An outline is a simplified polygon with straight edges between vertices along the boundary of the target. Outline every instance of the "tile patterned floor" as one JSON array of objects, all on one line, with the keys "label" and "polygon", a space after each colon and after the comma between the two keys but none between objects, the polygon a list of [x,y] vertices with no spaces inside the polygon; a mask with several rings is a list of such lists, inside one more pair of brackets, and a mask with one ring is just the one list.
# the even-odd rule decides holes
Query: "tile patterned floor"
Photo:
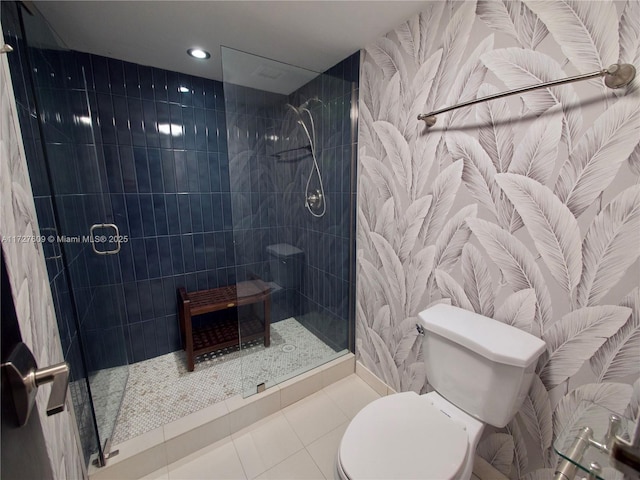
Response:
[{"label": "tile patterned floor", "polygon": [[349,422],[358,411],[373,400],[379,398],[378,394],[356,375],[351,375],[257,423],[145,477],[146,480],[207,479],[297,479],[334,479],[335,457],[340,440]]},{"label": "tile patterned floor", "polygon": [[257,384],[263,381],[284,380],[296,373],[312,368],[335,358],[336,353],[294,319],[290,318],[273,324],[271,334],[271,347],[265,348],[260,341],[250,345],[241,352],[231,349],[202,357],[196,365],[194,372],[187,372],[184,353],[180,351],[131,365],[126,390],[112,439],[113,446],[147,432],[237,394],[250,389],[254,392]]},{"label": "tile patterned floor", "polygon": [[[357,375],[353,374],[292,405],[240,431],[144,477],[139,480],[186,480],[190,479],[233,480],[276,480],[337,479],[335,460],[340,441],[350,421],[365,406],[381,396]],[[474,473],[471,480],[508,480],[491,469],[480,478]]]}]

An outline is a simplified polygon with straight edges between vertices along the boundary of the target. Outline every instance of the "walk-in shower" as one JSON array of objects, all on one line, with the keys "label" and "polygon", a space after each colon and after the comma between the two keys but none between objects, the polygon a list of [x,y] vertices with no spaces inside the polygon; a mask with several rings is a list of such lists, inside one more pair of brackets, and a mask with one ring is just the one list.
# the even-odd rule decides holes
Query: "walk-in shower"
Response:
[{"label": "walk-in shower", "polygon": [[[322,74],[223,48],[224,82],[64,49],[39,16],[31,16],[20,3],[2,2],[2,22],[6,40],[14,47],[9,60],[41,234],[62,238],[85,238],[95,224],[118,226],[122,242],[112,255],[98,255],[89,243],[52,242],[44,248],[65,360],[71,364],[71,395],[86,460],[107,460],[112,447],[235,395],[250,395],[346,353],[353,345],[353,304],[355,149],[355,94],[359,59],[357,54]],[[223,311],[192,318],[194,326],[215,325],[221,316],[234,321],[237,344],[199,356],[193,372],[188,371],[177,314],[177,291],[182,287],[188,292],[202,292],[257,280],[268,286],[270,302],[245,308],[231,305]],[[266,308],[270,309],[270,345],[247,340],[248,315],[264,318]],[[297,162],[276,153],[297,148],[307,156]],[[256,62],[233,62],[241,55]],[[28,41],[36,29],[38,43]]]}]

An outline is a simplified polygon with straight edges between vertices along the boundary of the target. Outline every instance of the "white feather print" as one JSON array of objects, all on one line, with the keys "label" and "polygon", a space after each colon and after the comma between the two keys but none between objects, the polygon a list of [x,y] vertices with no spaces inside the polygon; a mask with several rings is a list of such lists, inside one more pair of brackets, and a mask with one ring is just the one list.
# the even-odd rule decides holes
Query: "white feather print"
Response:
[{"label": "white feather print", "polygon": [[368,334],[374,347],[375,352],[379,362],[379,370],[382,374],[384,379],[387,384],[396,390],[398,390],[400,385],[398,370],[388,349],[388,348],[377,333],[373,329],[368,329]]},{"label": "white feather print", "polygon": [[[482,60],[495,75],[510,88],[513,89],[530,85],[560,79],[568,76],[557,62],[547,55],[535,51],[517,48],[505,48],[494,50],[483,55]],[[572,85],[564,85],[562,86],[542,89],[522,94],[521,98],[532,112],[537,115],[541,114],[558,103],[562,106],[564,118],[563,136],[571,151],[582,128],[582,117],[580,108],[576,108],[581,102]]]},{"label": "white feather print", "polygon": [[631,309],[632,313],[629,319],[617,333],[608,339],[590,360],[591,367],[597,378],[598,382],[609,381],[623,378],[629,375],[640,375],[640,287],[636,287],[631,293],[624,298],[620,305]]},{"label": "white feather print", "polygon": [[502,1],[490,0],[478,0],[476,10],[476,14],[492,29],[510,36],[517,40],[518,40],[518,34],[516,31],[515,26],[506,5]]},{"label": "white feather print", "polygon": [[463,248],[461,260],[464,292],[471,303],[475,312],[488,317],[494,317],[494,296],[493,283],[491,275],[484,259],[476,247],[468,242]]},{"label": "white feather print", "polygon": [[406,299],[404,272],[402,265],[396,253],[389,242],[379,234],[372,232],[371,237],[372,242],[381,261],[388,285],[387,288],[393,295],[393,301],[388,303],[391,305],[403,305]]},{"label": "white feather print", "polygon": [[634,382],[633,387],[633,392],[628,406],[625,412],[625,417],[630,418],[638,418],[638,415],[640,415],[640,378]]},{"label": "white feather print", "polygon": [[358,136],[359,144],[368,146],[366,149],[362,148],[359,150],[365,150],[376,158],[382,158],[384,155],[384,149],[374,129],[374,120],[365,103],[359,103],[359,109]]},{"label": "white feather print", "polygon": [[429,179],[430,173],[433,167],[436,149],[441,137],[439,134],[430,134],[428,135],[419,135],[415,140],[412,159],[413,177],[414,180],[411,198],[414,199],[426,195],[429,191],[430,184]]},{"label": "white feather print", "polygon": [[528,129],[524,137],[516,147],[513,163],[509,167],[508,172],[529,177],[541,184],[546,185],[550,178],[558,155],[558,146],[560,141],[562,118],[557,107],[552,107],[540,117],[534,121]]},{"label": "white feather print", "polygon": [[401,95],[400,77],[397,72],[386,85],[380,105],[380,111],[377,119],[386,121],[393,125],[397,125],[401,124],[401,118],[402,102],[398,100],[401,99]]},{"label": "white feather print", "polygon": [[574,288],[579,283],[582,268],[581,255],[581,237],[577,221],[565,205],[560,202],[547,187],[525,176],[507,173],[496,174],[496,180],[518,212],[534,241],[536,247],[552,275],[564,290],[571,297]]},{"label": "white feather print", "polygon": [[521,478],[528,466],[528,459],[529,457],[525,440],[520,428],[516,419],[514,418],[505,428],[506,433],[512,436],[514,443],[514,458],[512,467],[515,467],[514,472],[517,478]]},{"label": "white feather print", "polygon": [[509,475],[513,460],[514,452],[514,443],[513,439],[510,435],[503,433],[494,433],[479,442],[476,452],[476,454],[488,462],[493,467],[504,475]]},{"label": "white feather print", "polygon": [[[556,436],[568,430],[573,423],[575,418],[579,418],[591,404],[595,404],[614,412],[623,412],[629,403],[632,393],[632,389],[631,385],[616,383],[601,383],[597,384],[585,384],[581,385],[563,397],[555,408],[553,415],[553,429]],[[583,425],[575,425],[576,432]]]},{"label": "white feather print", "polygon": [[449,274],[444,271],[436,268],[434,272],[436,283],[443,297],[451,299],[452,305],[470,311],[474,311],[473,307],[466,295],[462,287]]},{"label": "white feather print", "polygon": [[[373,296],[379,296],[383,298],[383,302],[390,305],[394,305],[397,301],[396,297],[397,293],[393,295],[388,285],[388,279],[368,260],[364,258],[359,258],[359,264],[361,269],[363,286],[368,285],[368,289],[362,290],[369,292],[368,295]],[[365,301],[364,305],[369,305]]]},{"label": "white feather print", "polygon": [[425,240],[425,244],[432,244],[440,233],[450,211],[458,191],[462,179],[463,161],[457,161],[441,171],[434,181],[433,186],[430,193],[433,199],[429,210],[422,225],[421,233],[421,237]]},{"label": "white feather print", "polygon": [[384,305],[378,309],[377,313],[375,314],[373,324],[371,328],[376,332],[377,332],[384,342],[385,344],[389,345],[391,340],[392,331],[391,320],[391,313],[389,305]]},{"label": "white feather print", "polygon": [[395,205],[394,198],[392,197],[385,201],[381,209],[377,213],[376,222],[374,231],[382,236],[390,243],[392,243],[395,237],[395,227],[396,223],[395,218]]},{"label": "white feather print", "polygon": [[421,362],[416,362],[410,365],[403,370],[401,378],[401,391],[413,391],[419,394],[426,383],[426,368],[424,362],[420,361]]},{"label": "white feather print", "polygon": [[432,83],[438,67],[442,54],[442,49],[439,49],[421,66],[412,81],[411,94],[412,99],[404,124],[403,134],[410,142],[423,129],[424,123],[416,118],[418,115],[427,111],[426,102],[432,87]]},{"label": "white feather print", "polygon": [[[446,103],[451,105],[474,99],[478,96],[478,91],[484,80],[487,70],[483,63],[480,61],[480,57],[485,53],[492,50],[494,45],[494,35],[492,34],[483,39],[477,47],[472,52],[458,71],[453,83],[446,98]],[[471,113],[473,109],[465,108],[452,111],[444,115],[444,128],[448,128],[451,125],[459,125],[464,123]]]},{"label": "white feather print", "polygon": [[628,163],[630,168],[635,175],[640,176],[640,141],[636,146],[631,154],[628,159]]},{"label": "white feather print", "polygon": [[446,94],[455,80],[463,54],[467,44],[471,29],[475,19],[475,0],[470,0],[461,4],[449,22],[443,34],[443,54],[433,85],[428,101],[429,110],[445,102]]},{"label": "white feather print", "polygon": [[375,121],[374,128],[383,145],[394,171],[398,178],[401,187],[406,191],[411,191],[412,183],[412,176],[411,155],[409,147],[405,139],[395,126],[385,121]]},{"label": "white feather print", "polygon": [[585,361],[589,360],[608,338],[615,334],[626,321],[631,313],[629,308],[610,305],[586,307],[572,311],[564,316],[543,333],[543,339],[547,344],[547,352],[541,356],[537,369],[541,379],[547,388],[551,389],[577,373]]},{"label": "white feather print", "polygon": [[534,289],[529,288],[512,293],[502,304],[496,311],[494,318],[502,322],[538,336],[541,334],[534,325],[536,310],[536,298]]},{"label": "white feather print", "polygon": [[377,70],[371,62],[364,61],[361,68],[362,72],[360,78],[360,92],[361,98],[373,118],[377,119],[379,111],[380,99],[382,92],[382,80],[378,68]]},{"label": "white feather print", "polygon": [[[514,155],[513,134],[513,129],[511,125],[511,121],[513,117],[506,99],[497,99],[495,100],[481,103],[476,106],[476,118],[481,125],[478,130],[479,136],[479,143],[492,160],[497,172],[506,172],[510,165]],[[483,84],[478,91],[478,97],[482,97],[498,93],[498,89],[492,85],[488,84]],[[490,2],[492,3],[501,4],[501,2]]]},{"label": "white feather print", "polygon": [[424,9],[419,15],[420,37],[420,63],[423,64],[430,52],[431,47],[436,43],[435,40],[438,33],[441,22],[442,15],[445,7],[445,2],[427,2]]},{"label": "white feather print", "polygon": [[478,219],[468,219],[467,223],[488,254],[500,269],[513,290],[517,291],[526,289],[533,288],[536,295],[536,318],[542,331],[552,320],[552,311],[551,300],[546,281],[543,276],[531,253],[520,240],[491,222]]},{"label": "white feather print", "polygon": [[416,317],[411,320],[413,324],[396,345],[393,354],[394,361],[397,367],[401,367],[404,365],[416,363],[418,351],[421,347],[422,337],[418,335],[416,327]]},{"label": "white feather print", "polygon": [[464,163],[462,178],[465,184],[476,200],[484,206],[497,218],[496,203],[498,202],[500,190],[495,181],[496,170],[492,161],[476,139],[468,135],[459,133],[446,135],[447,147],[454,159],[463,159]]},{"label": "white feather print", "polygon": [[406,53],[412,57],[417,65],[419,64],[420,34],[419,17],[415,15],[408,20],[399,25],[395,30],[396,35]]},{"label": "white feather print", "polygon": [[376,188],[381,200],[385,201],[391,198],[401,198],[397,188],[394,176],[390,169],[382,162],[373,157],[364,154],[360,154],[359,158],[363,171],[372,184]]},{"label": "white feather print", "polygon": [[467,220],[476,217],[477,213],[477,205],[471,204],[462,208],[451,217],[444,226],[437,239],[435,244],[434,263],[434,268],[438,268],[442,270],[449,271],[459,259],[464,245],[468,242],[471,232],[467,224]]},{"label": "white feather print", "polygon": [[618,58],[618,30],[617,13],[614,3],[609,1],[586,2],[578,0],[561,0],[550,2],[542,0],[524,0],[525,4],[542,20],[564,54],[581,73],[586,73],[601,70],[616,62]]},{"label": "white feather print", "polygon": [[526,5],[520,2],[515,2],[508,0],[503,0],[506,4],[511,16],[515,22],[519,40],[523,47],[535,50],[541,41],[545,39],[549,32],[545,25],[536,14],[531,11]]},{"label": "white feather print", "polygon": [[398,254],[401,261],[405,263],[413,250],[419,235],[426,216],[430,209],[432,200],[432,196],[429,195],[418,199],[411,204],[404,214],[402,219],[397,226],[397,235],[399,239],[399,245]]},{"label": "white feather print", "polygon": [[627,270],[636,260],[640,254],[638,243],[640,236],[640,185],[635,185],[623,191],[596,216],[589,228],[583,242],[583,262],[584,266],[581,279],[577,291],[577,302],[579,306],[584,306],[597,304],[611,288],[615,286]]},{"label": "white feather print", "polygon": [[519,412],[519,417],[528,432],[538,448],[536,456],[543,456],[546,451],[551,445],[553,437],[551,404],[548,392],[543,383],[537,375],[534,375],[531,386]]},{"label": "white feather print", "polygon": [[407,73],[405,64],[401,53],[397,45],[391,40],[385,37],[381,37],[375,42],[365,49],[367,53],[383,72],[386,79],[392,78],[396,72],[400,73],[401,84],[406,87]]},{"label": "white feather print", "polygon": [[619,40],[620,44],[619,63],[630,63],[637,66],[637,61],[640,55],[640,2],[637,0],[627,0],[626,4],[619,22]]},{"label": "white feather print", "polygon": [[640,102],[629,99],[621,99],[599,116],[582,138],[561,168],[554,192],[570,209],[576,218],[593,203],[603,190],[607,188],[617,173],[621,163],[629,157],[636,145],[640,134]]}]

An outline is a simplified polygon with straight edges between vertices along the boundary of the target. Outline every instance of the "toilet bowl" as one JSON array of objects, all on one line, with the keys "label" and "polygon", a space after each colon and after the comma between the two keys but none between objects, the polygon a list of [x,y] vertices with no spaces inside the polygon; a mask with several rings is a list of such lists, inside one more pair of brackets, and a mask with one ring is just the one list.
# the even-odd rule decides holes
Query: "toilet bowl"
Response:
[{"label": "toilet bowl", "polygon": [[421,396],[411,391],[383,397],[369,404],[357,415],[346,430],[339,447],[336,464],[339,478],[344,480],[361,479],[384,479],[388,480],[469,478],[472,470],[475,447],[484,427],[483,423],[465,413],[434,392]]},{"label": "toilet bowl", "polygon": [[530,387],[537,359],[547,346],[543,341],[516,328],[474,313],[447,305],[437,305],[419,314],[419,325],[424,332],[422,345],[428,381],[435,391],[423,395],[407,392],[386,396],[376,400],[365,407],[353,418],[342,437],[336,457],[337,476],[344,480],[382,479],[389,480],[401,479],[468,480],[471,476],[476,447],[486,424],[502,427],[508,423],[520,407]]}]

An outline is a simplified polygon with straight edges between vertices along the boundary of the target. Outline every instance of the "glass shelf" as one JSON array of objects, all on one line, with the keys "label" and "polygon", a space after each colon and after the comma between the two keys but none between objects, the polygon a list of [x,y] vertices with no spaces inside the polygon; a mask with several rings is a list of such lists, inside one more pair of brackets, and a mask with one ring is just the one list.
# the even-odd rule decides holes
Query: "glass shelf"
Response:
[{"label": "glass shelf", "polygon": [[633,433],[635,425],[634,421],[595,403],[583,401],[578,406],[574,415],[557,438],[553,445],[555,451],[559,456],[577,466],[579,470],[576,474],[576,479],[588,476],[591,464],[597,462],[602,468],[602,473],[596,476],[600,480],[623,480],[623,474],[610,465],[609,454],[592,445],[588,446],[581,458],[570,458],[570,452],[583,427],[590,427],[593,431],[592,438],[599,443],[603,442],[608,429],[610,415],[614,414],[621,418],[621,425],[617,435],[621,438],[628,440]]}]

